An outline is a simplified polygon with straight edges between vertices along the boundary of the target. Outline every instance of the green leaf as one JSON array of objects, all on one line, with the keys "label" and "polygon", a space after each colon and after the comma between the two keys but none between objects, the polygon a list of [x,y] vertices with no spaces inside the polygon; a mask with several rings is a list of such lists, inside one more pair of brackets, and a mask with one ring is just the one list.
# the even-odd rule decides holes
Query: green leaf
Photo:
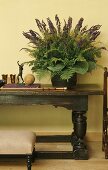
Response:
[{"label": "green leaf", "polygon": [[50,49],[52,50],[48,50],[46,54],[48,57],[49,58],[55,57],[59,58],[60,57],[61,59],[62,54],[60,53],[62,52],[57,49]]},{"label": "green leaf", "polygon": [[73,68],[69,68],[71,69],[66,70],[68,69],[62,71],[61,76],[60,76],[62,80],[67,80],[72,77],[75,72],[75,69]]},{"label": "green leaf", "polygon": [[83,62],[78,62],[74,67],[76,73],[81,74],[85,74],[88,70],[88,63],[85,61],[81,61]]},{"label": "green leaf", "polygon": [[86,61],[86,59],[80,54],[76,57],[76,61]]},{"label": "green leaf", "polygon": [[88,72],[90,72],[97,67],[96,63],[91,61],[89,61],[88,64]]},{"label": "green leaf", "polygon": [[64,67],[64,65],[62,64],[58,64],[54,66],[51,66],[47,67],[50,71],[55,72],[61,71]]},{"label": "green leaf", "polygon": [[52,59],[51,57],[51,62],[53,63],[54,61],[55,65],[58,61],[64,61],[60,58],[53,57]]}]

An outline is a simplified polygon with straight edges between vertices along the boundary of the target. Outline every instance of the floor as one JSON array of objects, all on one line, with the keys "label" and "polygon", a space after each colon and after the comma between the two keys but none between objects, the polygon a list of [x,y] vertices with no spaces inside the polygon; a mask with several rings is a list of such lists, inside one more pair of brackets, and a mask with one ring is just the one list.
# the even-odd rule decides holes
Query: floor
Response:
[{"label": "floor", "polygon": [[[108,160],[105,160],[104,158],[104,154],[101,150],[101,142],[88,142],[89,156],[89,160],[73,160],[67,159],[69,160],[62,159],[56,160],[58,159],[36,160],[35,161],[32,166],[32,170],[108,170]],[[26,164],[24,159],[9,159],[11,160],[6,159],[2,159],[1,161],[0,159],[0,170],[26,170]],[[61,144],[59,143],[48,144],[43,143],[45,144],[37,144],[36,146],[37,150],[63,150],[69,150],[71,149],[71,145],[68,143]]]}]

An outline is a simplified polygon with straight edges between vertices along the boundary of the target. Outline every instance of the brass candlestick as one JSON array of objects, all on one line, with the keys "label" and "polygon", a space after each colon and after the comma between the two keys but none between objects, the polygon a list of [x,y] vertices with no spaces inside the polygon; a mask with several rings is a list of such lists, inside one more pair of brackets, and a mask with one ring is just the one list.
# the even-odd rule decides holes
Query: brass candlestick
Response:
[{"label": "brass candlestick", "polygon": [[14,74],[10,74],[10,80],[12,84],[14,84],[16,79],[16,75]]},{"label": "brass candlestick", "polygon": [[5,84],[7,84],[8,74],[2,74],[2,80],[6,81],[5,82]]}]

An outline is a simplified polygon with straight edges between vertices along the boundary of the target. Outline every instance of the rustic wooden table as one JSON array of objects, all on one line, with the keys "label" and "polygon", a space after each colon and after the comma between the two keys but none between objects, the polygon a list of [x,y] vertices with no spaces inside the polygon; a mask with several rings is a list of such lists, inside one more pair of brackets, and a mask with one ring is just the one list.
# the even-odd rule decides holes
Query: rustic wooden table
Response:
[{"label": "rustic wooden table", "polygon": [[[46,155],[44,155],[44,152],[36,152],[36,157],[43,158],[60,158],[81,159],[88,159],[88,151],[85,143],[83,139],[85,138],[86,132],[87,122],[86,113],[88,109],[88,96],[91,95],[103,95],[103,90],[96,85],[91,84],[87,84],[85,85],[78,85],[74,88],[72,90],[68,90],[64,88],[54,88],[46,86],[41,88],[1,88],[0,91],[0,105],[31,105],[38,104],[49,105],[54,105],[55,107],[59,106],[64,107],[70,110],[72,110],[72,120],[74,128],[72,129],[74,129],[69,139],[73,147],[73,151],[59,152],[53,152],[51,157],[51,153],[46,151]],[[65,140],[65,135],[64,138]]]}]

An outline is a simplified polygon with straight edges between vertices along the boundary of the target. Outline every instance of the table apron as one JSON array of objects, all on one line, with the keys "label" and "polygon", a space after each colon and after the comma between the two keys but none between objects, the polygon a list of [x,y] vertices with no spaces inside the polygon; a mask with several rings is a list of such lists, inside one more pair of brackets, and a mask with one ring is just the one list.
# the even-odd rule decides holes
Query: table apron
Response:
[{"label": "table apron", "polygon": [[37,95],[28,95],[30,96],[22,95],[0,95],[0,105],[34,105],[38,104],[43,105],[47,105],[62,106],[66,107],[68,109],[78,110],[87,111],[88,109],[88,95],[79,95],[75,96],[77,95],[67,96],[55,96],[39,95],[35,96]]}]

